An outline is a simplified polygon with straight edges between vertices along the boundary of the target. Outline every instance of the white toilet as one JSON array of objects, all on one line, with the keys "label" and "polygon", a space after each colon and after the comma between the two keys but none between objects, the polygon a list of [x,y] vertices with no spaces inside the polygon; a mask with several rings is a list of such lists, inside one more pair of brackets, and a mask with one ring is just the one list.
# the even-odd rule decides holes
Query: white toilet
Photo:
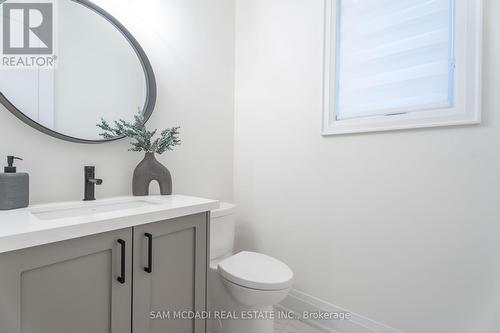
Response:
[{"label": "white toilet", "polygon": [[210,267],[208,275],[208,308],[214,317],[209,322],[208,332],[213,333],[273,333],[274,325],[272,318],[273,305],[280,303],[288,294],[293,284],[293,272],[287,265],[278,260],[263,254],[251,252],[241,252],[234,255],[235,219],[234,214],[235,206],[231,204],[221,203],[220,208],[211,212],[210,253]]}]

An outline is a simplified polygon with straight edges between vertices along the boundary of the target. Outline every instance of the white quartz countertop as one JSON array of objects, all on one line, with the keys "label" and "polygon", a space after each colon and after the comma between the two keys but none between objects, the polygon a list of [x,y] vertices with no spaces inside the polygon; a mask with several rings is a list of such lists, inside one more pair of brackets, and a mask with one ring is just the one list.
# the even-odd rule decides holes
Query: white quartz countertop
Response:
[{"label": "white quartz countertop", "polygon": [[7,211],[0,211],[0,253],[61,241],[117,230],[209,211],[219,207],[219,201],[180,195],[172,195],[170,196],[129,197],[112,198],[88,202],[66,202],[50,204],[35,205],[22,209]]}]

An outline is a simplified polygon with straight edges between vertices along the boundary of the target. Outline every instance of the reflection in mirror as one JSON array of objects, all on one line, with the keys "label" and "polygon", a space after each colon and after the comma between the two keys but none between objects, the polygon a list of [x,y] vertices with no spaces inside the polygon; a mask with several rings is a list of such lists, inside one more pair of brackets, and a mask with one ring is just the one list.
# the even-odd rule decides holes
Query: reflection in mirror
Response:
[{"label": "reflection in mirror", "polygon": [[[64,139],[82,142],[101,141],[100,130],[96,125],[102,117],[112,120],[117,119],[131,120],[138,110],[144,110],[147,121],[154,105],[155,91],[154,78],[148,61],[139,45],[118,22],[100,9],[85,1],[60,0],[55,8],[57,23],[57,60],[55,69],[21,69],[17,68],[0,70],[0,91],[8,101],[7,107],[19,117],[38,129]],[[16,110],[22,114],[16,114]]]}]

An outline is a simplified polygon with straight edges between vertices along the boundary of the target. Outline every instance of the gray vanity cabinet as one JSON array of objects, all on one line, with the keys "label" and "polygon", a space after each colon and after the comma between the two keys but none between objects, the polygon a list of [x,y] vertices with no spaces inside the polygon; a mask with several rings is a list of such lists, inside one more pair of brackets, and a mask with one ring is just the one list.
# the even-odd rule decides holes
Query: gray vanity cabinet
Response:
[{"label": "gray vanity cabinet", "polygon": [[[197,311],[202,312],[206,310],[206,300],[208,213],[203,213],[139,226],[0,254],[0,333],[184,333],[205,333],[205,320],[174,320],[174,311],[183,311],[184,315]],[[150,319],[151,311],[173,314],[171,318]]]},{"label": "gray vanity cabinet", "polygon": [[115,333],[130,332],[131,312],[131,268],[130,261],[125,263],[125,283],[120,283],[117,279],[121,274],[121,264],[122,246],[117,240],[125,241],[125,256],[130,259],[132,252],[132,228],[116,231],[0,254],[0,332],[11,333]]},{"label": "gray vanity cabinet", "polygon": [[[203,312],[206,308],[206,280],[208,257],[207,252],[208,217],[206,213],[183,217],[171,221],[150,224],[134,228],[134,240],[133,323],[133,333],[201,333],[205,332],[205,320],[175,319],[176,313],[189,316],[190,312]],[[155,314],[158,319],[150,319],[151,311]]]}]

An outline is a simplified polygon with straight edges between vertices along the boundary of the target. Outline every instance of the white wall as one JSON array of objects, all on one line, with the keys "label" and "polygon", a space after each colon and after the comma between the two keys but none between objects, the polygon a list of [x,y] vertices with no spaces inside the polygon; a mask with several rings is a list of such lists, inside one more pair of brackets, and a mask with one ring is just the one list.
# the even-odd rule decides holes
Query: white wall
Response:
[{"label": "white wall", "polygon": [[485,0],[484,101],[484,123],[480,126],[327,137],[321,137],[323,0],[237,0],[236,26],[235,200],[239,206],[239,246],[271,254],[287,262],[297,274],[295,288],[409,333],[478,332],[498,332],[500,288],[500,223],[500,118],[498,114],[500,85],[500,1]]},{"label": "white wall", "polygon": [[[228,200],[232,199],[234,64],[234,3],[230,0],[145,0],[128,2],[132,7],[133,15],[127,10],[125,1],[101,0],[96,2],[112,11],[133,32],[148,54],[155,70],[158,83],[158,104],[149,126],[161,128],[180,125],[183,144],[173,152],[164,154],[160,159],[172,171],[174,182],[174,192]],[[101,145],[83,145],[65,142],[47,136],[22,123],[0,105],[0,158],[13,154],[23,157],[25,161],[19,163],[19,171],[29,171],[31,178],[31,202],[35,203],[62,200],[80,200],[83,196],[83,165],[97,165],[97,176],[104,178],[104,184],[97,189],[98,198],[131,194],[131,184],[133,169],[142,158],[141,154],[129,152],[127,140]],[[121,16],[120,10],[129,14]]]}]

